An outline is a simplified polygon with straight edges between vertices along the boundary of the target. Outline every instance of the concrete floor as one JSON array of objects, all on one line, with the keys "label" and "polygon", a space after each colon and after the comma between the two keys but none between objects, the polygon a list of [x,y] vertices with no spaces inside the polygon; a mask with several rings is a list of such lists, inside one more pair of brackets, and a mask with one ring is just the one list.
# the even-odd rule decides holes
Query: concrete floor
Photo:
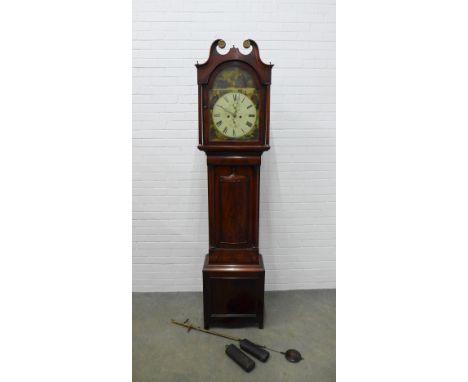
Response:
[{"label": "concrete floor", "polygon": [[243,338],[283,351],[290,348],[295,348],[301,352],[304,360],[296,364],[288,363],[283,355],[271,352],[269,360],[265,363],[255,360],[256,365],[253,371],[246,373],[224,354],[225,345],[233,342],[196,331],[188,332],[183,328],[170,323],[171,318],[183,321],[188,318],[196,325],[202,326],[203,322],[202,293],[197,292],[181,293],[133,293],[133,382],[160,381],[164,382],[179,381],[289,381],[328,382],[335,381],[335,290],[302,290],[295,291],[267,292],[265,296],[265,327],[261,330],[255,327],[240,328],[236,329],[215,327],[211,329]]}]

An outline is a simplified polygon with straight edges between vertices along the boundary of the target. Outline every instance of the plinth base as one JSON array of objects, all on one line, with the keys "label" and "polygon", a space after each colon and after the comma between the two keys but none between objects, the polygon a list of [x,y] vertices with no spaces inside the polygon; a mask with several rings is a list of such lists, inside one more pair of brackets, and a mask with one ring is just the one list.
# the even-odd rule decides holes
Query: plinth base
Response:
[{"label": "plinth base", "polygon": [[259,264],[209,264],[209,255],[206,255],[203,270],[204,323],[205,330],[213,324],[220,324],[232,326],[242,326],[251,323],[257,323],[259,328],[263,328],[264,306],[264,281],[265,271],[262,256],[259,254]]}]

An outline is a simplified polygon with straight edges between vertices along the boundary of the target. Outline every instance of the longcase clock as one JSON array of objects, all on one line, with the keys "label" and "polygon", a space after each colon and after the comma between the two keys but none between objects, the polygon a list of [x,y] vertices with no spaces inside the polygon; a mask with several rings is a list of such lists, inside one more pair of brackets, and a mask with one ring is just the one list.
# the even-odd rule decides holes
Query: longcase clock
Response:
[{"label": "longcase clock", "polygon": [[264,312],[264,280],[265,272],[262,256],[259,252],[259,196],[261,155],[269,149],[269,97],[272,65],[264,64],[260,58],[258,46],[253,40],[245,40],[243,46],[251,49],[250,54],[243,54],[234,46],[225,54],[218,53],[218,48],[222,49],[226,46],[224,40],[215,40],[211,45],[209,58],[205,63],[196,65],[197,71],[199,114],[199,148],[207,154],[209,215],[209,252],[206,256],[203,268],[204,324],[206,329],[213,324],[241,324],[252,322],[262,328]]}]

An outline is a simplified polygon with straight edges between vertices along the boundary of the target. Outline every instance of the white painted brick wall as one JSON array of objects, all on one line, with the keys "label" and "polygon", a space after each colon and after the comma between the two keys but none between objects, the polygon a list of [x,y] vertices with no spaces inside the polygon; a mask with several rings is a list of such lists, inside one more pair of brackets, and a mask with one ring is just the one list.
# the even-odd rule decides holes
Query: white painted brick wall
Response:
[{"label": "white painted brick wall", "polygon": [[262,156],[260,232],[260,249],[266,263],[266,290],[335,288],[335,4],[333,0],[289,1],[186,1],[134,0],[133,85],[133,291],[202,291],[201,269],[204,257],[208,249],[207,177],[205,153],[198,151],[196,61],[203,62],[207,59],[210,43],[217,38],[223,38],[229,46],[241,46],[244,39],[251,38],[258,43],[263,61],[274,63],[271,92],[271,149]]}]

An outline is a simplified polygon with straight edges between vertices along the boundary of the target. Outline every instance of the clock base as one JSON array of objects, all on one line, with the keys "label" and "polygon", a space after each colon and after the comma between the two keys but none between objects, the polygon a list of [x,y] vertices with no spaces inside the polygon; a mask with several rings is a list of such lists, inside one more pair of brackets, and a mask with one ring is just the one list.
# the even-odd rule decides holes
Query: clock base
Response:
[{"label": "clock base", "polygon": [[242,326],[254,323],[261,329],[263,328],[264,308],[264,281],[265,271],[263,263],[262,255],[259,255],[259,260],[258,264],[209,264],[209,255],[206,255],[203,272],[204,327],[207,329],[214,324],[229,326]]}]

